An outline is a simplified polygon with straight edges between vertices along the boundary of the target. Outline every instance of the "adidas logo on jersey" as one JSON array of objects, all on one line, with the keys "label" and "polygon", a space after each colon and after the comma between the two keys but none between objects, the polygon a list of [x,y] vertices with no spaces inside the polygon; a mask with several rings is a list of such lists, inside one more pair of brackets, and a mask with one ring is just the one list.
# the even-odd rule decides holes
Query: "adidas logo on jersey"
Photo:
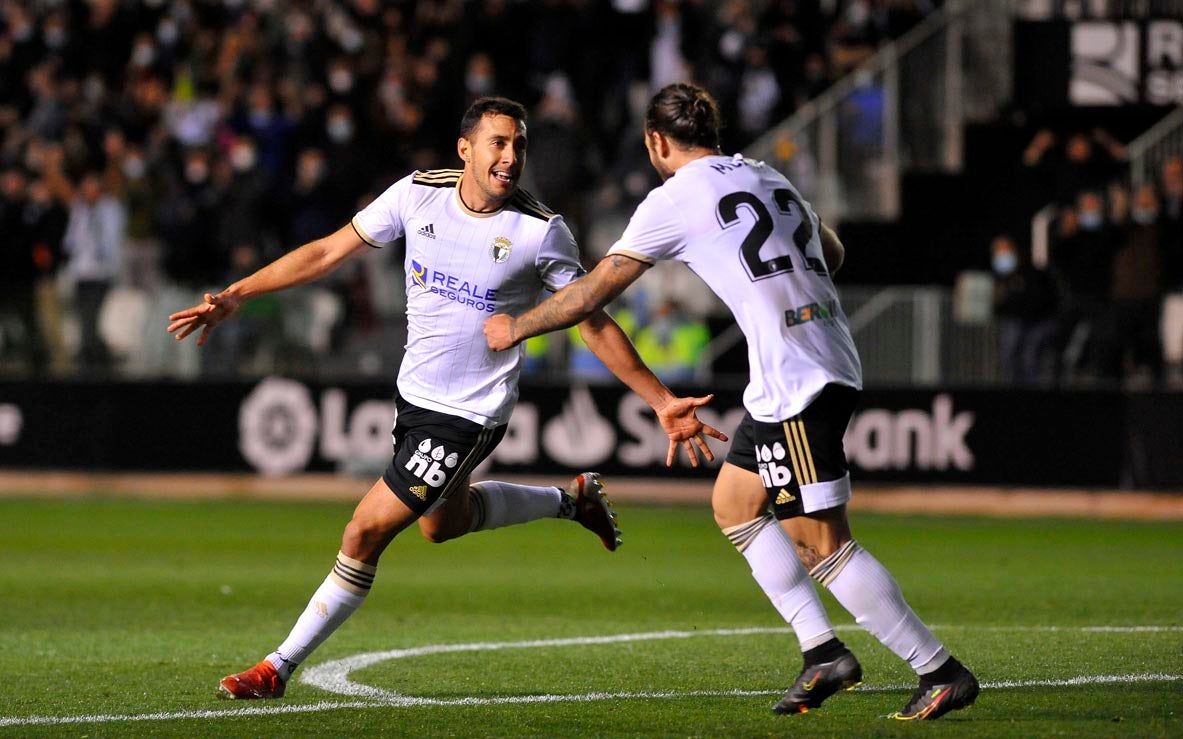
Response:
[{"label": "adidas logo on jersey", "polygon": [[436,235],[434,231],[434,225],[430,223],[426,226],[421,228],[417,231],[418,235],[426,237],[426,238],[435,239]]},{"label": "adidas logo on jersey", "polygon": [[782,488],[779,492],[774,502],[779,505],[790,503],[796,500],[796,496],[792,495],[786,488]]},{"label": "adidas logo on jersey", "polygon": [[780,442],[776,442],[770,447],[766,445],[758,445],[755,451],[758,464],[758,471],[765,487],[770,488],[788,485],[793,479],[792,473],[789,467],[778,463],[786,457],[786,450]]},{"label": "adidas logo on jersey", "polygon": [[426,500],[427,494],[427,486],[423,485],[416,486],[412,486],[409,488],[410,492],[420,499],[422,500]]},{"label": "adidas logo on jersey", "polygon": [[426,438],[418,446],[415,452],[405,465],[405,469],[426,482],[429,487],[442,487],[447,482],[447,473],[443,468],[452,469],[458,464],[458,454],[454,452],[448,453],[442,445],[435,446],[431,438]]}]

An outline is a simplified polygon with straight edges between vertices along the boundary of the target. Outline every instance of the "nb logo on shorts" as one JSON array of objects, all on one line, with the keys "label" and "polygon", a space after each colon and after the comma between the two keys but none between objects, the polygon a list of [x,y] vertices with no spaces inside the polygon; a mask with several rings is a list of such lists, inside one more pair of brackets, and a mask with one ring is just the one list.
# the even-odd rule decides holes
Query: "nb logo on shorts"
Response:
[{"label": "nb logo on shorts", "polygon": [[411,472],[432,487],[442,487],[449,478],[441,465],[441,461],[447,469],[455,468],[459,460],[456,452],[448,453],[443,446],[435,446],[430,438],[426,438],[419,444],[414,454],[405,465],[405,469]]},{"label": "nb logo on shorts", "polygon": [[[763,483],[766,488],[770,488],[788,485],[793,479],[791,469],[787,466],[778,463],[786,457],[786,451],[782,443],[776,442],[771,448],[766,445],[757,446],[755,450],[758,464],[758,471]],[[781,502],[778,498],[777,503]]]}]

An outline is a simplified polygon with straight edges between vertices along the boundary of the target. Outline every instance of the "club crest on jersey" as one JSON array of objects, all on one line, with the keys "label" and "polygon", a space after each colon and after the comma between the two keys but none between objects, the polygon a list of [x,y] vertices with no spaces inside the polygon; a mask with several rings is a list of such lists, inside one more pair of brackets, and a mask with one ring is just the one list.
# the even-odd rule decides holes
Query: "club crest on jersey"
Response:
[{"label": "club crest on jersey", "polygon": [[793,478],[790,468],[786,465],[778,464],[786,457],[786,450],[780,442],[776,442],[770,447],[766,445],[758,445],[755,450],[758,465],[758,472],[765,487],[770,488],[789,485]]},{"label": "club crest on jersey", "polygon": [[512,242],[503,236],[499,236],[493,240],[490,250],[490,255],[494,262],[500,264],[505,262],[509,257],[512,247]]},{"label": "club crest on jersey", "polygon": [[443,467],[450,469],[455,468],[459,461],[458,454],[454,452],[448,453],[442,445],[435,445],[431,438],[426,438],[417,446],[416,451],[404,467],[432,487],[441,487],[447,482],[448,474]]}]

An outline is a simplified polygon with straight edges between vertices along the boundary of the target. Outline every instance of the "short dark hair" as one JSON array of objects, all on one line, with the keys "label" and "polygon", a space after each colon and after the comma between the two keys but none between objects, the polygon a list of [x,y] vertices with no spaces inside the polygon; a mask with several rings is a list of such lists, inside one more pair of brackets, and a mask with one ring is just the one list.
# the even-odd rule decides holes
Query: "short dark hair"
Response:
[{"label": "short dark hair", "polygon": [[720,148],[721,119],[716,101],[706,90],[696,85],[685,83],[675,83],[666,86],[652,97],[645,116],[645,127],[647,132],[658,132],[684,145],[707,148],[716,151]]},{"label": "short dark hair", "polygon": [[522,104],[504,97],[487,96],[479,98],[472,103],[463,116],[460,125],[460,137],[469,139],[485,115],[506,115],[525,125],[528,112]]}]

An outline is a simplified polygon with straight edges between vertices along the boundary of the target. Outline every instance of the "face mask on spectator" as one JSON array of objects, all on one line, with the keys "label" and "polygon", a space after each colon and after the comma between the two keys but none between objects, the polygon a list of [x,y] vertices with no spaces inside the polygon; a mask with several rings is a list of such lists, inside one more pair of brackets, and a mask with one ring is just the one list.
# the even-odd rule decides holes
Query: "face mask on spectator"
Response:
[{"label": "face mask on spectator", "polygon": [[1001,251],[992,254],[992,266],[995,272],[1000,275],[1010,275],[1017,267],[1018,262],[1017,257],[1013,252],[1007,251]]},{"label": "face mask on spectator", "polygon": [[142,68],[148,67],[154,62],[156,54],[155,49],[149,44],[137,44],[134,49],[131,56],[131,61],[134,66]]},{"label": "face mask on spectator", "polygon": [[1157,211],[1151,208],[1136,208],[1131,211],[1131,218],[1139,225],[1149,225],[1154,223],[1157,218]]},{"label": "face mask on spectator", "polygon": [[86,100],[92,103],[97,103],[102,99],[105,93],[105,86],[101,77],[96,75],[92,75],[87,77],[82,86],[83,95]]},{"label": "face mask on spectator", "polygon": [[123,161],[122,170],[125,176],[132,180],[139,180],[146,174],[146,165],[143,159],[139,157],[129,157]]},{"label": "face mask on spectator", "polygon": [[347,118],[332,118],[327,125],[327,133],[330,139],[336,143],[344,143],[350,141],[353,135],[353,123]]},{"label": "face mask on spectator", "polygon": [[250,146],[241,146],[233,149],[231,153],[231,163],[234,169],[239,172],[245,172],[253,169],[256,163],[256,153],[254,148]]},{"label": "face mask on spectator", "polygon": [[348,53],[352,54],[357,52],[364,46],[364,37],[362,33],[355,28],[351,27],[341,32],[338,40],[344,50]]},{"label": "face mask on spectator", "polygon": [[353,76],[347,69],[336,69],[329,73],[329,86],[335,93],[342,94],[347,93],[353,88]]},{"label": "face mask on spectator", "polygon": [[66,43],[67,39],[67,35],[64,29],[52,28],[44,31],[44,42],[47,47],[54,50],[62,48]]},{"label": "face mask on spectator", "polygon": [[163,19],[158,26],[156,35],[160,43],[166,46],[170,46],[176,42],[179,36],[179,30],[176,23],[169,19]]},{"label": "face mask on spectator", "polygon": [[31,39],[34,33],[34,27],[30,24],[23,24],[19,26],[12,27],[9,33],[11,40],[16,43],[22,43]]},{"label": "face mask on spectator", "polygon": [[493,91],[493,78],[487,74],[475,73],[469,73],[466,77],[465,85],[469,92],[479,95],[486,95]]},{"label": "face mask on spectator", "polygon": [[1081,229],[1089,231],[1096,231],[1103,225],[1103,216],[1100,212],[1092,211],[1082,211],[1079,215],[1078,222]]}]

